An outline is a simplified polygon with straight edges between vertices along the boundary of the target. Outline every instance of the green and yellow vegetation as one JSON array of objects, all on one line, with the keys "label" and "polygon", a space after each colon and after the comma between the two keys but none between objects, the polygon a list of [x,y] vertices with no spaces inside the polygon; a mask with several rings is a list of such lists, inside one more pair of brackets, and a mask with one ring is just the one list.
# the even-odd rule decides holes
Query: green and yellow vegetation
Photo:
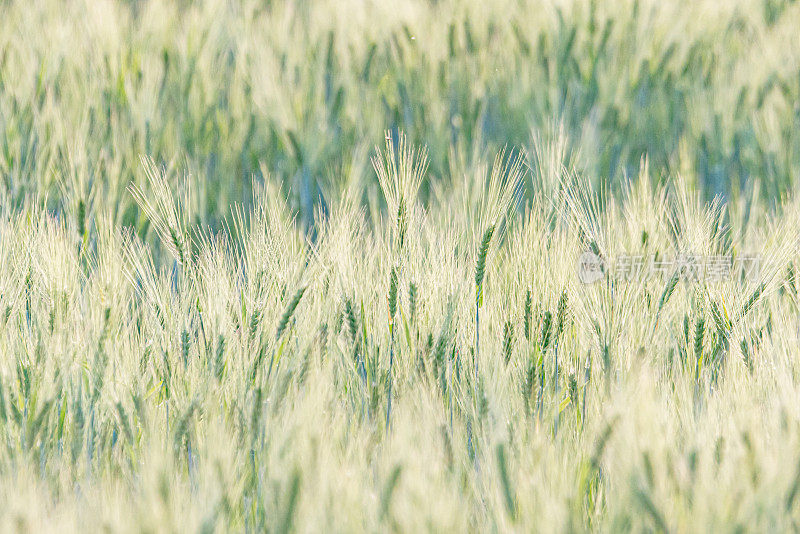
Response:
[{"label": "green and yellow vegetation", "polygon": [[[0,0],[0,531],[273,532],[570,531],[780,531],[800,529],[800,240],[800,45],[800,5],[790,0],[702,0],[689,4],[651,0],[332,1]],[[755,255],[758,272],[690,277],[669,260],[689,256],[740,263]],[[613,275],[612,264],[627,256],[663,266],[631,281]],[[602,278],[588,285],[578,278],[579,258],[587,251],[606,263]]]}]

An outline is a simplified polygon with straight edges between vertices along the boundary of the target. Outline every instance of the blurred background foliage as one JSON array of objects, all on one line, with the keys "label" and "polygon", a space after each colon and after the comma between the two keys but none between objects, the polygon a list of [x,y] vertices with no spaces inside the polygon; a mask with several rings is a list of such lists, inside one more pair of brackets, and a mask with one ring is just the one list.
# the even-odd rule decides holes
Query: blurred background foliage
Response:
[{"label": "blurred background foliage", "polygon": [[[506,145],[524,150],[535,172],[537,149],[559,138],[566,146],[559,154],[577,154],[576,165],[595,187],[618,191],[627,180],[635,178],[646,154],[654,181],[668,180],[679,173],[700,186],[707,198],[778,197],[794,187],[800,170],[800,7],[792,0],[705,0],[689,3],[648,0],[595,1],[461,0],[386,2],[351,0],[310,2],[4,0],[0,5],[0,195],[15,207],[33,199],[60,214],[80,208],[106,212],[118,223],[136,227],[144,219],[126,189],[131,182],[144,185],[141,156],[191,174],[197,187],[198,218],[216,228],[234,203],[251,204],[253,181],[276,181],[307,228],[348,181],[362,187],[365,201],[378,185],[368,159],[387,131],[402,130],[413,144],[428,146],[431,172],[420,194],[429,203],[437,183],[459,180],[468,165]],[[528,195],[554,186],[533,178],[526,185]]]}]

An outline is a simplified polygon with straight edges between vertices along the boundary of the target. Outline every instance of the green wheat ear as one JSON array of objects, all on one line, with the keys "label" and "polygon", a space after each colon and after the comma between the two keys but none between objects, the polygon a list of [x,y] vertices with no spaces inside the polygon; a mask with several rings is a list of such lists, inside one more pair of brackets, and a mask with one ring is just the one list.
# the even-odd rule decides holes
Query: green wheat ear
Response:
[{"label": "green wheat ear", "polygon": [[741,320],[743,317],[747,315],[757,302],[764,292],[766,287],[764,282],[759,284],[744,304],[740,312],[737,317],[737,320]]},{"label": "green wheat ear", "polygon": [[407,217],[405,203],[405,201],[401,194],[398,205],[397,216],[397,224],[398,232],[399,248],[402,250],[404,246],[407,227]]},{"label": "green wheat ear", "polygon": [[478,307],[481,307],[483,302],[482,285],[485,275],[486,261],[490,244],[495,230],[495,225],[490,225],[484,232],[478,251],[477,257],[475,274],[476,292],[476,296]]},{"label": "green wheat ear", "polygon": [[86,231],[86,206],[85,202],[81,199],[78,204],[76,217],[78,226],[78,234],[83,241]]},{"label": "green wheat ear", "polygon": [[524,305],[524,333],[526,340],[530,340],[532,331],[532,298],[530,290],[526,290],[526,297]]},{"label": "green wheat ear", "polygon": [[398,277],[396,268],[393,267],[390,274],[388,298],[389,320],[390,325],[392,324],[397,311],[398,283]]},{"label": "green wheat ear", "polygon": [[280,320],[276,333],[276,340],[280,339],[289,321],[293,315],[299,303],[307,288],[307,286],[303,286],[298,289],[287,306]]},{"label": "green wheat ear", "polygon": [[564,289],[561,294],[557,305],[556,322],[556,329],[555,336],[557,340],[563,332],[565,323],[568,303],[568,295],[566,289]]},{"label": "green wheat ear", "polygon": [[695,328],[693,348],[695,353],[696,361],[695,378],[699,379],[704,363],[704,355],[703,346],[705,334],[705,316],[701,314],[696,323]]},{"label": "green wheat ear", "polygon": [[346,319],[347,329],[351,341],[355,343],[357,334],[357,320],[353,306],[351,301],[348,297],[345,301],[345,310],[344,314]]},{"label": "green wheat ear", "polygon": [[183,244],[181,239],[180,239],[176,229],[172,225],[168,225],[168,230],[172,244],[177,252],[177,259],[179,264],[184,265],[186,260],[186,254],[184,250]]},{"label": "green wheat ear", "polygon": [[504,337],[503,346],[504,360],[506,365],[508,365],[510,361],[513,352],[514,338],[514,327],[511,321],[506,321],[504,325]]},{"label": "green wheat ear", "polygon": [[542,330],[541,335],[540,346],[542,353],[546,352],[549,346],[551,338],[552,316],[551,311],[545,311],[542,322]]},{"label": "green wheat ear", "polygon": [[416,284],[415,285],[412,281],[409,285],[409,292],[408,290],[409,298],[409,322],[413,325],[416,314],[417,306],[417,296],[418,292]]},{"label": "green wheat ear", "polygon": [[661,313],[675,291],[679,278],[679,273],[676,271],[667,283],[658,301],[652,335],[653,336],[658,325]]}]

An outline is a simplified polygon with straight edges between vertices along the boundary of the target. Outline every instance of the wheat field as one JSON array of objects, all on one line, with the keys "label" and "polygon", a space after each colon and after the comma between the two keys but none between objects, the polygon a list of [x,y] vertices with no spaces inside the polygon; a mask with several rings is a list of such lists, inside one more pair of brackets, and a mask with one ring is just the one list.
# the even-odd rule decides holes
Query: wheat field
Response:
[{"label": "wheat field", "polygon": [[774,532],[800,529],[800,201],[795,190],[800,177],[800,6],[792,0],[701,0],[697,2],[560,0],[321,1],[0,0],[0,530],[4,532]]}]

